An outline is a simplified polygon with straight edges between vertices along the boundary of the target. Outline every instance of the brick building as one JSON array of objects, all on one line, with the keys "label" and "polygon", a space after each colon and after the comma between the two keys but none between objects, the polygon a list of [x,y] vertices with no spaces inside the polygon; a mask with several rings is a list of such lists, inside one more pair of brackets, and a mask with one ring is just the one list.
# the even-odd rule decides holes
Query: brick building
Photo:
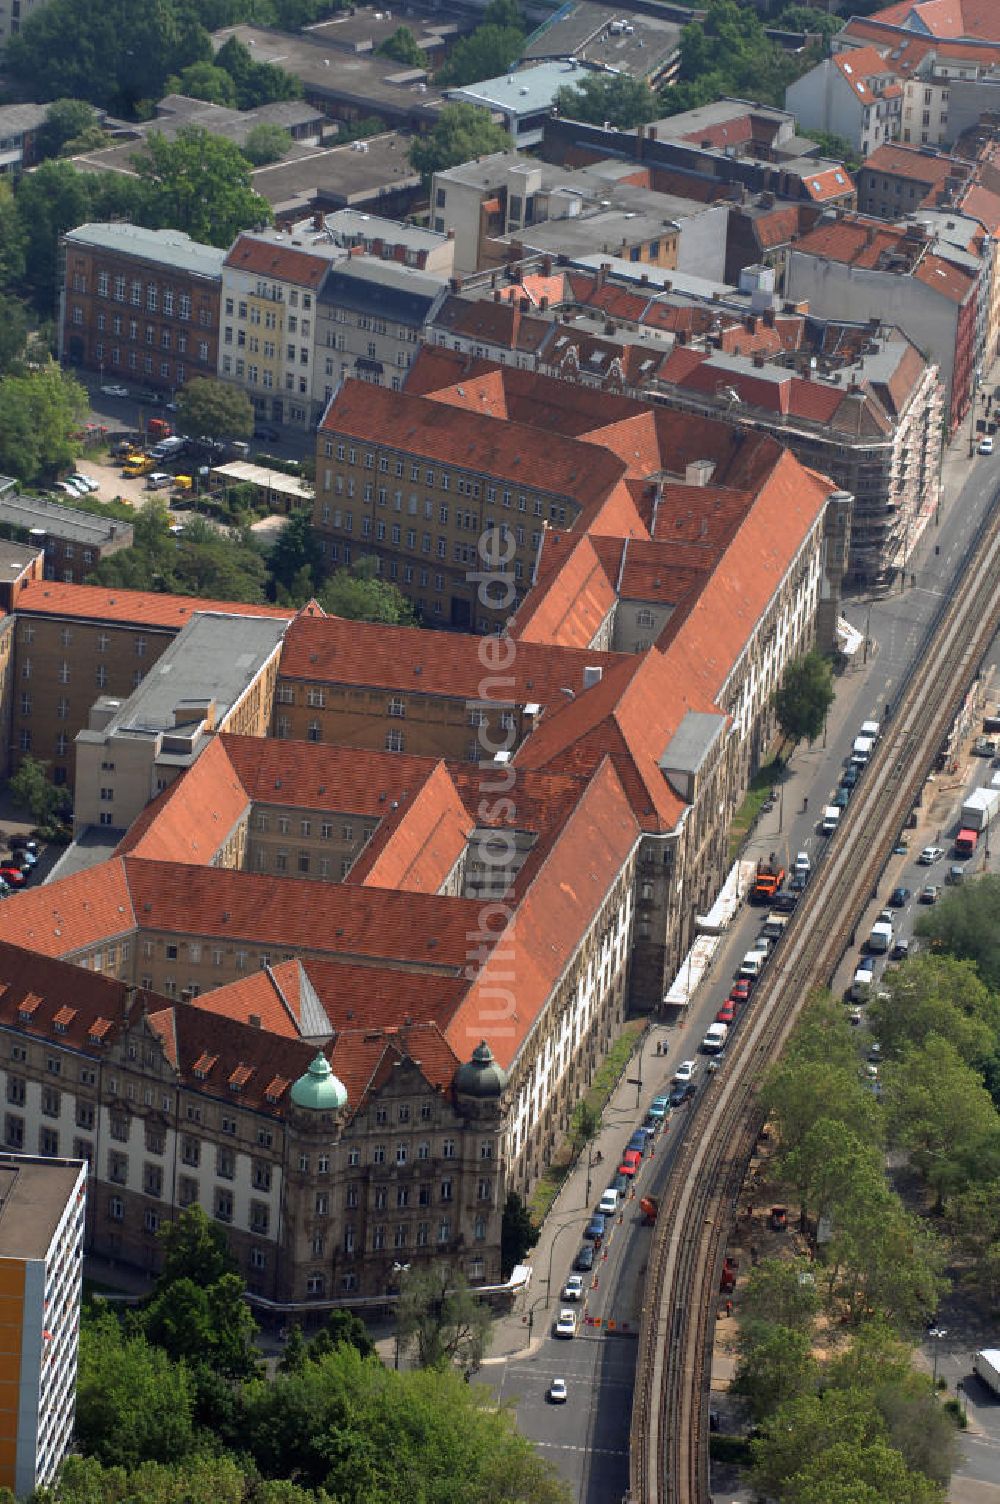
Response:
[{"label": "brick building", "polygon": [[200,244],[178,230],[151,230],[127,223],[85,224],[67,232],[61,243],[65,263],[59,317],[59,356],[64,362],[114,380],[134,382],[158,392],[173,392],[194,375],[215,376],[218,361],[220,292],[224,251]]}]

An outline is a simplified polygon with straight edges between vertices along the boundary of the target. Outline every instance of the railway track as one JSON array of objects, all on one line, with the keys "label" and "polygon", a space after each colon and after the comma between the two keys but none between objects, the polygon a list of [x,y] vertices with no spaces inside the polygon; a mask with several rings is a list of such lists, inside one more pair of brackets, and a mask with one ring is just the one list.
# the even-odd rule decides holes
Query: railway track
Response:
[{"label": "railway track", "polygon": [[630,1438],[630,1504],[708,1504],[707,1406],[713,1330],[722,1260],[736,1202],[763,1119],[757,1096],[764,1067],[777,1057],[811,989],[828,984],[888,860],[898,834],[1000,618],[1000,509],[994,507],[973,539],[955,578],[969,583],[963,595],[943,601],[915,661],[919,664],[889,708],[880,745],[805,893],[728,1048],[725,1069],[712,1078],[696,1103],[662,1200],[646,1280]]}]

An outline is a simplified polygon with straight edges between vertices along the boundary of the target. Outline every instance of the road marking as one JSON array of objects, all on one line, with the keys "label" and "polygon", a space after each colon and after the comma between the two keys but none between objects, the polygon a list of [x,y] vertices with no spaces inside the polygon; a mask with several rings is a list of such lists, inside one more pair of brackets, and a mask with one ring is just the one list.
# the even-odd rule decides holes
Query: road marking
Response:
[{"label": "road marking", "polygon": [[535,1439],[531,1442],[535,1447],[572,1452],[581,1452],[596,1456],[625,1457],[629,1456],[629,1449],[615,1449],[594,1447],[577,1444],[559,1443]]}]

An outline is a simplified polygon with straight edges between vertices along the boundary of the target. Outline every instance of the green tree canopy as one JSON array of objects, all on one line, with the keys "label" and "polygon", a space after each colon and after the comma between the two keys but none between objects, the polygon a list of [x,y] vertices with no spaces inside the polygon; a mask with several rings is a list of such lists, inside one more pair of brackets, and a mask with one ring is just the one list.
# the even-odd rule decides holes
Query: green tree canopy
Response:
[{"label": "green tree canopy", "polygon": [[742,1320],[740,1326],[737,1367],[732,1389],[745,1399],[755,1420],[759,1421],[787,1401],[812,1392],[818,1383],[819,1366],[811,1351],[811,1334],[800,1327],[787,1327],[777,1322],[756,1320]]},{"label": "green tree canopy", "polygon": [[267,103],[298,98],[303,93],[300,80],[274,64],[255,62],[251,50],[232,35],[215,55],[215,66],[224,69],[232,77],[236,90],[237,104],[240,109],[250,109]]},{"label": "green tree canopy", "polygon": [[255,167],[278,161],[287,153],[292,143],[292,139],[288,131],[277,125],[269,122],[260,122],[249,131],[241,149],[245,157]]},{"label": "green tree canopy", "polygon": [[170,1222],[164,1224],[159,1233],[159,1239],[163,1252],[162,1268],[156,1283],[157,1290],[164,1290],[179,1279],[188,1279],[205,1288],[214,1284],[225,1275],[236,1272],[237,1264],[229,1249],[224,1231],[218,1223],[208,1217],[203,1208],[197,1204],[184,1210]]},{"label": "green tree canopy", "polygon": [[812,51],[796,56],[786,54],[780,46],[768,38],[763,24],[753,7],[739,5],[733,0],[709,0],[704,24],[692,23],[682,28],[680,78],[678,84],[661,89],[661,110],[670,115],[711,101],[723,95],[734,95],[783,107],[785,87],[815,64],[820,54]]},{"label": "green tree canopy", "polygon": [[72,143],[92,145],[103,139],[94,108],[89,102],[79,99],[66,98],[53,101],[47,110],[45,120],[38,134],[38,147],[41,154],[47,157],[57,156]]},{"label": "green tree canopy", "polygon": [[13,189],[8,179],[4,178],[0,180],[0,286],[7,287],[22,280],[25,270],[25,251],[27,236],[14,196]]},{"label": "green tree canopy", "polygon": [[968,1167],[975,1163],[980,1146],[998,1137],[998,1117],[992,1101],[978,1074],[965,1063],[952,1041],[932,1033],[919,1045],[910,1045],[898,1063],[887,1063],[883,1071],[885,1108],[891,1141],[907,1150],[911,1163],[937,1194],[939,1211],[948,1191],[964,1188],[968,1181]]},{"label": "green tree canopy", "polygon": [[317,598],[326,613],[352,619],[373,621],[399,625],[412,625],[415,619],[412,605],[392,582],[382,580],[377,573],[375,559],[361,558],[350,569],[342,568],[335,572],[319,590]]},{"label": "green tree canopy", "polygon": [[276,597],[301,605],[315,593],[315,583],[321,574],[322,558],[318,540],[308,511],[295,511],[289,518],[280,531],[268,556],[268,568]]},{"label": "green tree canopy", "polygon": [[186,1455],[193,1445],[193,1390],[186,1369],[172,1363],[167,1355],[138,1335],[125,1338],[116,1318],[109,1313],[84,1323],[81,1329],[77,1389],[76,1433],[82,1449],[106,1465],[133,1468],[146,1461],[175,1462]]},{"label": "green tree canopy", "polygon": [[533,1223],[524,1201],[516,1191],[510,1190],[507,1195],[502,1218],[501,1237],[501,1265],[503,1277],[508,1277],[516,1265],[521,1262],[528,1251],[538,1243],[540,1232]]},{"label": "green tree canopy", "polygon": [[57,787],[50,782],[47,772],[49,764],[38,759],[29,753],[23,756],[17,771],[8,781],[8,789],[15,804],[28,810],[38,825],[47,825],[64,813],[71,806],[72,796],[67,789]]},{"label": "green tree canopy", "polygon": [[143,103],[161,98],[165,79],[197,61],[211,60],[211,42],[193,10],[178,0],[53,0],[26,17],[18,34],[10,39],[6,56],[7,69],[34,98],[44,100],[72,99],[85,100],[118,113],[133,114]]},{"label": "green tree canopy", "polygon": [[179,428],[195,437],[207,436],[211,438],[248,438],[253,430],[253,407],[245,392],[240,388],[211,377],[193,377],[177,393],[177,415]]},{"label": "green tree canopy", "polygon": [[476,157],[511,150],[513,143],[508,133],[492,121],[488,111],[463,102],[454,102],[443,107],[433,128],[428,134],[417,137],[410,146],[409,155],[410,164],[428,180],[435,173]]},{"label": "green tree canopy", "polygon": [[800,1258],[790,1259],[774,1257],[760,1261],[751,1271],[741,1303],[741,1320],[761,1322],[796,1330],[809,1330],[819,1309],[815,1275],[807,1259]]},{"label": "green tree canopy", "polygon": [[814,650],[788,664],[782,682],[775,695],[775,710],[782,733],[794,743],[806,738],[811,744],[822,731],[829,708],[834,698],[833,674],[829,661]]},{"label": "green tree canopy", "polygon": [[960,961],[946,955],[926,953],[914,956],[900,967],[887,969],[869,1009],[870,1026],[881,1047],[884,1060],[898,1059],[910,1045],[922,1046],[932,1033],[950,1041],[965,1062],[971,1063],[987,1056],[1000,1036],[1000,1001],[981,980],[972,961]]},{"label": "green tree canopy", "polygon": [[[39,311],[44,315],[51,315],[57,304],[60,277],[59,237],[68,230],[88,220],[91,206],[91,189],[84,176],[67,161],[50,160],[20,178],[16,194],[16,206],[21,229],[26,284]],[[39,17],[48,13],[47,9],[38,13]]]},{"label": "green tree canopy", "polygon": [[378,53],[406,65],[419,68],[427,65],[427,56],[417,43],[413,32],[407,25],[400,25],[393,34],[382,42],[377,49]]},{"label": "green tree canopy", "polygon": [[270,223],[273,216],[269,203],[251,188],[250,164],[235,144],[198,126],[185,127],[171,140],[154,130],[147,138],[145,151],[134,159],[137,173],[149,189],[149,213],[154,226],[168,226],[185,231],[196,241],[227,248],[241,230]]},{"label": "green tree canopy", "polygon": [[206,1287],[187,1277],[181,1277],[158,1289],[143,1313],[143,1328],[147,1339],[168,1354],[175,1363],[182,1362],[193,1370],[203,1365],[228,1380],[247,1380],[258,1371],[254,1343],[257,1326],[245,1301],[243,1280],[236,1274],[225,1274]]},{"label": "green tree canopy", "polygon": [[413,1346],[419,1366],[430,1369],[459,1364],[466,1372],[477,1370],[490,1340],[491,1323],[488,1309],[469,1286],[461,1272],[447,1263],[441,1261],[409,1271],[403,1282],[397,1308],[398,1334],[403,1349]]},{"label": "green tree canopy", "polygon": [[178,93],[222,106],[234,108],[237,102],[236,85],[230,73],[211,62],[203,60],[189,65],[182,73],[167,80],[165,86],[168,93]]},{"label": "green tree canopy", "polygon": [[556,95],[555,104],[559,114],[566,118],[600,125],[606,121],[620,129],[629,129],[656,119],[661,113],[657,97],[646,83],[623,73],[608,75],[594,74],[586,76],[578,86],[560,88]]},{"label": "green tree canopy", "polygon": [[51,363],[41,367],[12,372],[0,380],[0,471],[28,482],[35,482],[46,476],[52,476],[73,462],[76,450],[71,436],[79,427],[89,408],[87,394],[72,376]]},{"label": "green tree canopy", "polygon": [[524,45],[524,36],[521,30],[511,27],[483,24],[468,36],[460,39],[436,76],[436,82],[443,87],[456,87],[495,77],[505,73],[520,54]]},{"label": "green tree canopy", "polygon": [[944,897],[926,913],[920,916],[915,927],[917,934],[929,938],[934,946],[957,958],[973,961],[984,983],[993,991],[1000,991],[1000,876],[989,874],[948,890]]},{"label": "green tree canopy", "polygon": [[19,298],[0,292],[0,376],[6,375],[15,367],[20,367],[25,355],[29,329],[29,319],[27,307]]}]

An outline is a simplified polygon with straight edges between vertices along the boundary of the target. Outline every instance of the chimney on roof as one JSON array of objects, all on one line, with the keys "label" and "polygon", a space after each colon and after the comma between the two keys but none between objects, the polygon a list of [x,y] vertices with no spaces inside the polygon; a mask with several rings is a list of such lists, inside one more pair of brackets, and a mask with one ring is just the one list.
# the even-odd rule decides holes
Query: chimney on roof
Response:
[{"label": "chimney on roof", "polygon": [[550,306],[550,301],[548,295],[543,295],[540,300],[540,310],[543,314],[548,311]]},{"label": "chimney on roof", "polygon": [[500,304],[502,301],[502,296],[499,290],[495,289],[493,293],[493,302],[496,304]]},{"label": "chimney on roof", "polygon": [[521,299],[511,299],[510,349],[514,350],[518,348],[519,329],[522,314]]},{"label": "chimney on roof", "polygon": [[762,369],[765,365],[765,358],[763,354],[759,353],[754,353],[752,357],[752,363],[755,368]]},{"label": "chimney on roof", "polygon": [[455,295],[461,291],[461,279],[453,277],[449,279],[449,290]]},{"label": "chimney on roof", "polygon": [[714,473],[715,461],[708,459],[701,459],[688,462],[685,468],[685,481],[687,485],[695,487],[702,487],[706,486]]},{"label": "chimney on roof", "polygon": [[447,240],[454,241],[456,237],[456,233],[454,227],[449,227],[446,232],[446,236]]},{"label": "chimney on roof", "polygon": [[744,318],[744,325],[746,332],[751,333],[751,334],[756,332],[756,320],[752,314],[747,314]]},{"label": "chimney on roof", "polygon": [[524,296],[519,299],[519,304],[521,312],[525,314],[530,313],[530,301],[528,297]]},{"label": "chimney on roof", "polygon": [[257,1029],[262,1029],[262,1018],[260,1014],[251,1013],[248,1017],[248,1023],[250,1027]]},{"label": "chimney on roof", "polygon": [[313,227],[315,231],[322,231],[324,228],[324,217],[322,211],[316,211],[313,216]]},{"label": "chimney on roof", "polygon": [[543,256],[542,267],[543,276],[548,277],[552,275],[552,270],[553,264],[551,255]]},{"label": "chimney on roof", "polygon": [[603,668],[600,666],[592,666],[585,666],[583,672],[583,689],[586,690],[592,688],[602,680],[603,674]]},{"label": "chimney on roof", "polygon": [[602,289],[605,285],[610,268],[610,263],[601,263],[597,269],[595,285],[596,289]]},{"label": "chimney on roof", "polygon": [[647,132],[649,141],[656,141],[658,138],[658,128],[655,126],[649,126]]},{"label": "chimney on roof", "polygon": [[763,317],[763,323],[766,328],[775,329],[775,314],[773,309],[764,310]]},{"label": "chimney on roof", "polygon": [[649,276],[647,272],[642,272],[640,279],[640,284],[646,287],[649,283]]}]

